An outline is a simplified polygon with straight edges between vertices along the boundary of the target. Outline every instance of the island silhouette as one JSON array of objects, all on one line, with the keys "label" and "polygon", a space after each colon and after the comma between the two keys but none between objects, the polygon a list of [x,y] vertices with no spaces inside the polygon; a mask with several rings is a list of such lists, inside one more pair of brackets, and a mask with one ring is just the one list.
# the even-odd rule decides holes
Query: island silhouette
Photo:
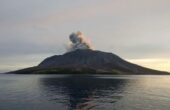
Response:
[{"label": "island silhouette", "polygon": [[134,64],[127,61],[112,53],[105,52],[96,50],[93,49],[93,47],[88,39],[84,37],[82,33],[80,32],[76,32],[78,33],[73,33],[69,36],[71,43],[67,48],[67,52],[62,55],[56,55],[49,57],[44,60],[38,65],[37,66],[24,69],[10,72],[7,73],[24,74],[112,74],[116,75],[117,74],[122,75],[123,74],[129,75],[133,74],[138,75],[162,75],[169,74],[168,72],[160,71],[151,69]]}]

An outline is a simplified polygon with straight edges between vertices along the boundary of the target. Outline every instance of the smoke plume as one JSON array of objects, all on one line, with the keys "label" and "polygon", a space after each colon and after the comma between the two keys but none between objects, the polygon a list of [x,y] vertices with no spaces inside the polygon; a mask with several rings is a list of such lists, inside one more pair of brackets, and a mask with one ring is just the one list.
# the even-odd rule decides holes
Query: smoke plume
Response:
[{"label": "smoke plume", "polygon": [[67,50],[68,52],[73,51],[79,49],[93,49],[92,45],[91,44],[90,40],[85,37],[84,36],[79,30],[77,33],[73,33],[69,36],[70,42],[70,43]]}]

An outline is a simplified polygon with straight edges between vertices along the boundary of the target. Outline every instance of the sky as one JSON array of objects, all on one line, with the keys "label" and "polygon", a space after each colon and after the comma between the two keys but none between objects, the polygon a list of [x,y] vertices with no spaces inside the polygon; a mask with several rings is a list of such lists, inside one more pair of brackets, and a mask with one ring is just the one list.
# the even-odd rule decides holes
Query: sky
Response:
[{"label": "sky", "polygon": [[0,72],[5,72],[9,71],[37,65],[45,58],[53,55],[66,53],[66,46],[69,40],[68,38],[71,33],[79,31],[83,32],[85,36],[89,38],[96,50],[99,50],[114,53],[131,62],[154,69],[166,71],[170,71],[170,4],[170,0],[0,0]]}]

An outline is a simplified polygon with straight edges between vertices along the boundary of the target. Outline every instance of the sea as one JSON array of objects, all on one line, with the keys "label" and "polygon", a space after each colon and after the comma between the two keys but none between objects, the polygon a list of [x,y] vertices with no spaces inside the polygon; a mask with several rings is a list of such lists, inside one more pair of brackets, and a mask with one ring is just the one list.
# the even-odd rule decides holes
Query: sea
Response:
[{"label": "sea", "polygon": [[29,75],[7,74],[0,74],[0,110],[170,110],[170,76],[166,75],[105,75]]}]

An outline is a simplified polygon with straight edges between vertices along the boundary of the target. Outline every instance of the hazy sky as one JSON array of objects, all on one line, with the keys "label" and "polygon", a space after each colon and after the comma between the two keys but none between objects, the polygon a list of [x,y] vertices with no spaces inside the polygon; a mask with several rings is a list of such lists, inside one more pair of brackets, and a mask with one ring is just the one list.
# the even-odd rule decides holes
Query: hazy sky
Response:
[{"label": "hazy sky", "polygon": [[90,38],[95,48],[95,49],[114,53],[124,58],[129,61],[148,67],[161,70],[170,71],[170,4],[170,0],[0,0],[0,72],[8,71],[36,65],[45,58],[55,54],[61,54],[65,52],[65,47],[68,42],[68,37],[72,32],[81,31],[89,38]]}]

